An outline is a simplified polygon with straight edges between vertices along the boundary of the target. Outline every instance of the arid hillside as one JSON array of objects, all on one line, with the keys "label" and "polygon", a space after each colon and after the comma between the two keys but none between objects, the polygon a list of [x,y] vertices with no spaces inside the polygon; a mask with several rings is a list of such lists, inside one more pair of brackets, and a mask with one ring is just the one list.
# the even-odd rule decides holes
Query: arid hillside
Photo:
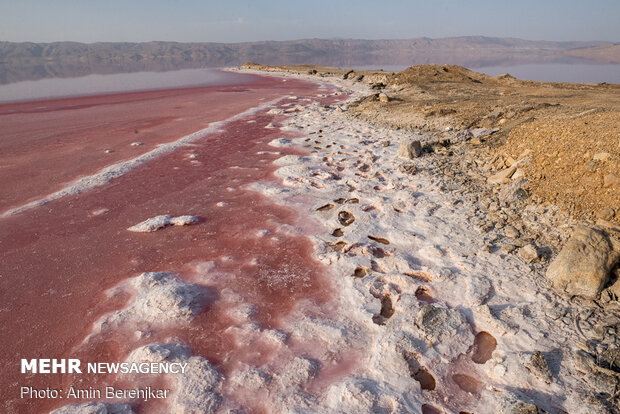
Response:
[{"label": "arid hillside", "polygon": [[[409,67],[401,72],[363,71],[359,72],[341,69],[305,66],[278,68],[293,72],[314,74],[318,76],[339,76],[370,84],[378,93],[363,98],[351,105],[351,115],[397,129],[421,130],[434,135],[446,145],[467,139],[470,156],[489,178],[510,168],[518,162],[519,168],[513,167],[506,180],[523,177],[527,183],[525,187],[535,202],[557,205],[578,219],[593,221],[600,218],[620,224],[620,85],[600,84],[579,84],[536,82],[516,79],[508,74],[492,77],[457,66],[422,65]],[[469,132],[481,128],[493,133],[470,139]],[[253,66],[265,70],[270,68]]]}]

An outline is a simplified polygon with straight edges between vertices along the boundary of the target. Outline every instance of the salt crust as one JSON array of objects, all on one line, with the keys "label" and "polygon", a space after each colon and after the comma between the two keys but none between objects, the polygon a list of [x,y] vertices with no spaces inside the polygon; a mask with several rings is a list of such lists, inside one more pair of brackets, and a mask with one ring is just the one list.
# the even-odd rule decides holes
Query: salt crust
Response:
[{"label": "salt crust", "polygon": [[103,315],[94,325],[93,332],[89,335],[88,340],[105,331],[116,329],[123,327],[141,330],[148,330],[153,327],[171,323],[181,323],[189,321],[200,312],[209,298],[208,292],[204,287],[183,281],[176,274],[164,272],[145,272],[118,285],[108,290],[107,293],[110,297],[125,292],[131,293],[132,298],[125,308]]},{"label": "salt crust", "polygon": [[[274,147],[307,146],[306,139],[319,140],[314,132],[322,129],[319,148],[305,157],[287,156],[275,161],[284,187],[260,182],[250,187],[324,224],[325,233],[313,236],[316,258],[329,266],[335,303],[322,316],[313,302],[300,300],[279,331],[264,329],[252,321],[253,308],[231,290],[221,294],[232,304],[230,315],[238,322],[222,334],[234,336],[240,345],[251,347],[256,343],[269,342],[279,357],[259,366],[241,363],[217,386],[212,380],[216,374],[205,374],[206,381],[189,377],[182,386],[204,391],[203,385],[225,396],[220,409],[236,410],[257,398],[274,412],[378,412],[403,413],[420,412],[422,404],[432,404],[450,411],[466,410],[481,413],[509,412],[518,400],[534,401],[542,409],[553,412],[559,408],[576,413],[598,412],[582,396],[592,391],[576,376],[573,358],[566,358],[556,370],[553,382],[543,384],[524,367],[524,355],[535,350],[546,352],[571,347],[581,339],[572,328],[549,317],[546,308],[565,309],[571,305],[548,289],[543,279],[517,258],[492,254],[484,250],[484,235],[468,221],[475,208],[467,199],[455,204],[460,195],[442,192],[432,174],[407,175],[399,170],[398,142],[411,138],[409,133],[382,128],[344,117],[342,105],[324,106],[312,101],[292,114],[281,130],[302,135],[299,139],[282,138],[273,141]],[[183,321],[193,313],[182,299],[163,302],[135,298],[128,308],[113,314],[109,321],[131,319],[151,323],[154,315],[170,315],[169,320]],[[497,348],[487,362],[477,366],[467,360],[474,333],[486,331],[498,340]],[[411,355],[438,380],[435,391],[424,391],[411,375],[404,354]],[[477,395],[461,390],[453,380],[455,374],[467,374],[484,385]],[[337,214],[344,210],[355,216],[355,221],[344,228],[342,236],[331,236],[333,228],[343,228]],[[351,367],[330,379],[320,377],[348,357],[353,357]],[[385,297],[393,298],[393,315],[375,324]],[[193,394],[179,393],[178,403],[193,405]],[[425,287],[435,303],[426,303],[416,294]],[[371,92],[355,84],[352,99]],[[342,95],[349,84],[331,79],[339,89],[334,94]],[[420,158],[418,167],[431,170],[433,161]],[[334,249],[334,242],[344,241],[347,251]],[[390,242],[382,245],[368,238],[369,234]],[[367,270],[362,277],[353,277],[359,267]],[[316,200],[311,206],[298,200]],[[431,137],[416,135],[423,142]],[[332,209],[317,209],[331,203]],[[149,288],[141,294],[150,298]]]},{"label": "salt crust", "polygon": [[223,378],[210,362],[203,357],[193,356],[186,345],[177,343],[169,344],[149,344],[136,349],[127,357],[127,362],[179,362],[188,364],[185,374],[167,375],[167,379],[171,381],[174,389],[174,393],[169,404],[169,412],[190,414],[215,413],[222,403],[222,397],[219,392]]},{"label": "salt crust", "polygon": [[[515,256],[486,252],[486,237],[472,222],[476,205],[461,193],[442,191],[440,177],[434,177],[432,156],[414,160],[421,174],[411,175],[398,168],[405,162],[396,155],[399,142],[414,138],[423,142],[434,139],[419,132],[396,131],[346,116],[346,104],[323,105],[312,102],[286,119],[278,118],[286,137],[272,140],[273,147],[303,147],[311,153],[305,156],[284,156],[274,162],[284,187],[259,182],[250,187],[298,211],[303,216],[310,216],[324,225],[324,233],[312,237],[317,259],[329,266],[338,304],[336,314],[328,319],[307,317],[311,304],[300,302],[285,331],[290,333],[292,342],[313,344],[308,356],[324,363],[344,349],[359,356],[354,371],[331,383],[311,398],[281,399],[269,395],[275,411],[360,412],[420,412],[422,404],[432,404],[450,412],[467,411],[481,413],[509,412],[519,400],[533,403],[549,412],[593,413],[604,412],[589,396],[594,392],[575,372],[579,370],[573,352],[582,339],[569,320],[557,320],[556,310],[564,315],[573,305],[550,288],[541,275]],[[536,350],[564,360],[555,366],[553,382],[544,383],[524,367],[523,361]],[[492,358],[483,364],[472,364],[469,354],[475,333],[488,331],[498,342]],[[424,391],[411,375],[403,354],[415,354],[420,364],[429,370],[439,384],[434,391]],[[337,88],[335,94],[350,93],[349,101],[374,93],[361,83],[286,74],[316,82],[328,82]],[[454,374],[470,376],[482,384],[482,391],[472,394],[461,389],[454,380]],[[393,299],[394,313],[382,326],[375,323],[386,295]],[[344,227],[338,218],[341,211],[351,212],[356,221]],[[434,303],[427,303],[415,296],[421,287],[427,289]],[[369,234],[389,241],[388,246],[369,239]],[[364,277],[353,277],[358,268],[367,269]],[[343,231],[343,236],[331,236],[336,227]],[[288,144],[290,132],[301,136]],[[345,248],[335,249],[336,242],[344,242]],[[359,203],[346,204],[347,199],[357,199]],[[333,204],[332,208],[318,209]]]},{"label": "salt crust", "polygon": [[170,226],[184,226],[198,223],[199,219],[196,216],[186,215],[174,217],[170,215],[160,215],[148,219],[142,222],[128,228],[127,231],[138,232],[154,232],[162,228]]}]

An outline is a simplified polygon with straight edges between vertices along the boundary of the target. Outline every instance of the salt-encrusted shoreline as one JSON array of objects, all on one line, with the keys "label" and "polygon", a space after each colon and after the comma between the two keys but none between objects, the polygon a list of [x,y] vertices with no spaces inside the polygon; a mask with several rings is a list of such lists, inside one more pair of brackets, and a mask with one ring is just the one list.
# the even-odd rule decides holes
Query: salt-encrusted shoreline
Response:
[{"label": "salt-encrusted shoreline", "polygon": [[[339,313],[324,332],[304,323],[292,330],[302,338],[306,335],[329,346],[338,343],[359,351],[354,373],[327,387],[312,409],[342,412],[431,412],[433,406],[441,412],[473,411],[479,413],[536,412],[536,407],[551,412],[592,413],[609,411],[604,400],[596,398],[597,393],[615,394],[614,377],[597,379],[585,345],[596,327],[604,325],[606,316],[592,304],[575,303],[553,292],[543,275],[545,264],[532,265],[506,251],[489,249],[489,240],[507,239],[501,229],[480,229],[477,213],[485,201],[446,189],[444,177],[435,177],[437,161],[433,156],[416,160],[415,167],[397,156],[398,142],[413,138],[410,133],[375,126],[346,116],[347,102],[324,107],[315,102],[283,119],[284,129],[302,135],[290,142],[276,139],[274,146],[297,145],[312,152],[305,157],[287,156],[275,161],[285,189],[257,185],[255,188],[324,223],[325,234],[313,237],[317,259],[329,266],[339,298]],[[321,80],[339,88],[337,94],[350,93],[350,101],[370,92],[365,85],[333,79]],[[302,198],[315,200],[313,205],[297,204],[291,200]],[[598,339],[613,342],[614,335],[601,334]],[[414,138],[429,142],[434,138],[419,134]],[[293,315],[292,319],[304,321],[303,315]],[[300,75],[296,76],[317,82],[316,78]],[[295,407],[279,407],[294,412]]]},{"label": "salt-encrusted shoreline", "polygon": [[22,213],[36,207],[44,205],[54,200],[64,197],[81,193],[107,184],[113,179],[121,176],[141,165],[163,155],[188,145],[208,135],[216,132],[229,123],[260,111],[265,108],[275,105],[281,98],[262,103],[224,120],[210,123],[208,127],[166,143],[159,144],[156,148],[131,159],[118,162],[108,166],[92,174],[78,178],[66,184],[59,190],[43,197],[9,209],[0,213],[0,218],[8,217]]},{"label": "salt-encrusted shoreline", "polygon": [[[597,375],[596,366],[588,357],[586,339],[595,334],[608,341],[616,337],[596,330],[605,322],[605,314],[590,303],[577,305],[553,292],[543,276],[545,263],[530,264],[506,250],[489,248],[496,240],[507,240],[504,229],[481,226],[480,217],[489,211],[481,198],[470,191],[456,191],[436,154],[409,161],[398,156],[399,143],[414,138],[426,143],[435,140],[432,136],[388,129],[347,117],[347,101],[325,106],[313,99],[291,97],[290,102],[270,111],[277,119],[263,127],[282,130],[283,135],[270,143],[275,147],[293,146],[309,152],[303,156],[286,155],[276,160],[278,183],[260,182],[249,187],[299,211],[300,219],[309,218],[323,224],[323,232],[311,235],[316,259],[324,263],[332,281],[333,305],[325,310],[310,301],[300,302],[282,323],[282,330],[265,329],[251,319],[252,312],[240,299],[236,305],[232,290],[224,295],[238,324],[227,329],[242,342],[269,341],[279,357],[261,366],[241,364],[224,378],[213,366],[178,343],[154,343],[136,349],[127,359],[156,360],[167,358],[195,361],[199,369],[174,384],[176,392],[170,407],[191,412],[223,412],[245,408],[244,401],[257,402],[272,412],[407,413],[465,412],[488,413],[523,413],[538,412],[602,413],[610,410],[596,393],[615,393],[614,382]],[[148,273],[131,280],[135,296],[125,309],[104,316],[94,333],[123,324],[184,321],[199,313],[201,290],[170,274]],[[366,85],[335,79],[301,77],[325,85],[324,97],[348,95],[349,101],[370,93]],[[102,412],[120,412],[120,407],[104,406]],[[524,206],[523,214],[538,214]]]}]

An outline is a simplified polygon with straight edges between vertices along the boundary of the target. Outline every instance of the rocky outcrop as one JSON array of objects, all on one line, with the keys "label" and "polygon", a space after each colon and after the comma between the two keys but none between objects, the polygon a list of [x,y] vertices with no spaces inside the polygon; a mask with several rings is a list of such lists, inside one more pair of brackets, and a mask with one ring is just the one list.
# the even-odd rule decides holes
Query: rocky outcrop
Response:
[{"label": "rocky outcrop", "polygon": [[572,296],[579,296],[591,299],[595,299],[608,282],[612,271],[620,259],[620,242],[612,235],[603,228],[598,226],[594,227],[578,226],[560,252],[551,263],[546,274],[547,278],[556,288],[565,292]]}]

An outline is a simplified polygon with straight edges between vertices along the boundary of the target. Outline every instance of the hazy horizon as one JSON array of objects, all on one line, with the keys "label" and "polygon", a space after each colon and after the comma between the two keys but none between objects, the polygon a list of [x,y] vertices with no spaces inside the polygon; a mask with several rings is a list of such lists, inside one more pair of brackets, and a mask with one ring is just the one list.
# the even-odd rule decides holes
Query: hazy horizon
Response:
[{"label": "hazy horizon", "polygon": [[316,39],[330,39],[393,40],[425,37],[434,39],[441,38],[475,36],[510,38],[539,41],[586,41],[619,42],[620,28],[616,20],[620,13],[620,3],[612,0],[594,0],[590,2],[550,0],[543,2],[528,0],[517,2],[481,0],[465,3],[454,0],[440,0],[432,2],[395,0],[379,3],[367,1],[338,1],[317,0],[309,3],[295,3],[277,0],[267,3],[244,0],[221,2],[190,0],[180,6],[167,0],[137,0],[129,4],[119,0],[112,0],[104,4],[68,0],[16,2],[0,0],[0,40],[14,42],[31,42],[48,43],[70,41],[83,43],[120,42],[137,43],[155,41],[230,43]]}]

